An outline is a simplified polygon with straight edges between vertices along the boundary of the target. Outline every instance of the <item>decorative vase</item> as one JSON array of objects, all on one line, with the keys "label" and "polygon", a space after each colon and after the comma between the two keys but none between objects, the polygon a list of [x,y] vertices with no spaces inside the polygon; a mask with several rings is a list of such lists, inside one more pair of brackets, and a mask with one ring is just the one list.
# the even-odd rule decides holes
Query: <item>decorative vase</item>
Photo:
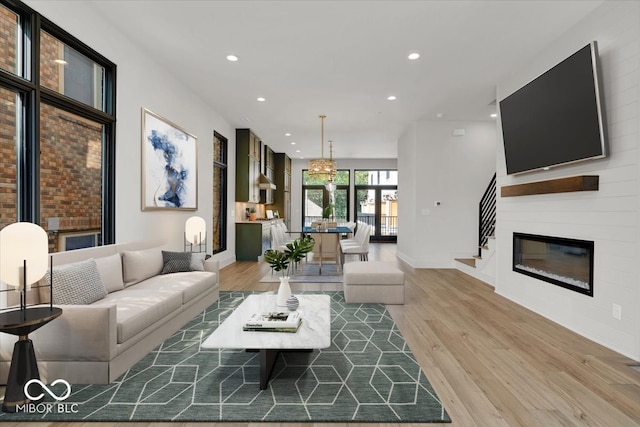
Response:
[{"label": "decorative vase", "polygon": [[289,283],[289,276],[280,277],[280,283],[278,291],[276,305],[279,307],[287,307],[287,301],[291,296],[291,291]]},{"label": "decorative vase", "polygon": [[250,213],[249,218],[250,221],[256,221],[257,215],[255,212],[251,212],[253,213]]},{"label": "decorative vase", "polygon": [[290,295],[292,296],[288,299],[286,304],[289,311],[294,311],[298,308],[299,304],[299,301],[297,297],[293,295]]}]

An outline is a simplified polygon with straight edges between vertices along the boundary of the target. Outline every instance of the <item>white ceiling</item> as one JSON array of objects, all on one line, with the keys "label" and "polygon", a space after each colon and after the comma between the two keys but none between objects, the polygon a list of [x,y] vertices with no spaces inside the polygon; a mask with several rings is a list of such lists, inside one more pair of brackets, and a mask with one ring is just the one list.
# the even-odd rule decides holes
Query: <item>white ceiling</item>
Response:
[{"label": "white ceiling", "polygon": [[[496,82],[527,62],[602,2],[598,1],[281,1],[120,1],[94,0],[89,3],[103,16],[183,81],[235,127],[250,127],[277,152],[286,152],[294,158],[320,156],[320,114],[325,114],[325,157],[328,157],[327,140],[334,140],[334,158],[396,158],[397,139],[410,122],[418,120],[436,120],[436,113],[444,114],[443,120],[491,120]],[[422,55],[416,62],[406,59],[412,51]],[[235,54],[241,59],[237,62],[226,61],[227,54]],[[398,96],[396,101],[387,101],[389,95]],[[266,102],[256,102],[259,96],[266,98]]]}]

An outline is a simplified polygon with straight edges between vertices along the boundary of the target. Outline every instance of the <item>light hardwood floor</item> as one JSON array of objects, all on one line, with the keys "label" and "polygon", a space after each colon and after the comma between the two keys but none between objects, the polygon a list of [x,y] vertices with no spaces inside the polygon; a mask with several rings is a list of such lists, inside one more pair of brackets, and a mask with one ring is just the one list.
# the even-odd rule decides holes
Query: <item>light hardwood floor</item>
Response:
[{"label": "light hardwood floor", "polygon": [[[413,269],[396,260],[394,244],[373,244],[369,259],[395,262],[406,272],[406,303],[401,306],[387,306],[389,310],[453,421],[449,424],[428,424],[428,426],[473,427],[514,426],[594,426],[613,427],[640,426],[640,373],[627,366],[635,362],[588,340],[494,293],[493,288],[456,270],[450,269]],[[238,262],[221,270],[221,290],[275,290],[276,284],[257,283],[270,270],[264,263]],[[293,290],[340,289],[340,284],[292,284]],[[126,423],[132,426],[203,426],[196,423]],[[82,423],[32,423],[31,425],[57,427],[86,425]],[[306,424],[297,424],[306,427],[342,427],[348,424]],[[26,423],[6,423],[7,427],[22,426]],[[254,424],[263,427],[276,426],[280,424]],[[371,426],[396,426],[392,424],[367,424]],[[91,427],[110,423],[90,423]]]}]

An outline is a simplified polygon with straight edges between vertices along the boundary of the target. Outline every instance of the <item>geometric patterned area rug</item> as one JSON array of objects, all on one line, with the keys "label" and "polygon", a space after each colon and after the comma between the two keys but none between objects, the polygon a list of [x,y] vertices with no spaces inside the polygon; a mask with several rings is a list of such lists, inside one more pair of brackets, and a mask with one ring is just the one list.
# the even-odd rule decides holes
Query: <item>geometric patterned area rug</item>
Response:
[{"label": "geometric patterned area rug", "polygon": [[[319,263],[302,262],[299,266],[295,273],[290,275],[289,283],[342,283],[343,279],[342,271],[338,271],[338,266],[334,263],[323,263],[322,268],[322,275],[319,274]],[[260,282],[265,283],[278,283],[281,276],[281,272],[274,272],[276,271],[267,273],[264,277],[261,278]]]},{"label": "geometric patterned area rug", "polygon": [[[0,421],[135,421],[158,422],[166,421],[195,422],[343,422],[412,423],[451,422],[449,417],[383,304],[346,304],[342,292],[302,292],[328,294],[331,298],[331,326],[332,344],[329,348],[307,352],[280,353],[266,390],[259,390],[259,366],[258,353],[229,350],[200,350],[200,344],[251,292],[221,291],[219,300],[134,366],[114,383],[107,385],[72,385],[72,394],[63,402],[64,408],[47,396],[39,405],[41,410],[28,413],[0,414]],[[47,399],[53,409],[46,410]]]}]

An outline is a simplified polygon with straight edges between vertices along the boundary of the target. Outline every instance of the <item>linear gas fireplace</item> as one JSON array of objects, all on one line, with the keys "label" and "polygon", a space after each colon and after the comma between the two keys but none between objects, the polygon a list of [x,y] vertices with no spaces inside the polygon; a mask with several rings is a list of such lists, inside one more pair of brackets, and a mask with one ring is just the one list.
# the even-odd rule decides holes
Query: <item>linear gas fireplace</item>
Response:
[{"label": "linear gas fireplace", "polygon": [[513,233],[513,271],[521,273],[586,295],[593,296],[593,268],[594,242],[581,240],[517,233]]}]

